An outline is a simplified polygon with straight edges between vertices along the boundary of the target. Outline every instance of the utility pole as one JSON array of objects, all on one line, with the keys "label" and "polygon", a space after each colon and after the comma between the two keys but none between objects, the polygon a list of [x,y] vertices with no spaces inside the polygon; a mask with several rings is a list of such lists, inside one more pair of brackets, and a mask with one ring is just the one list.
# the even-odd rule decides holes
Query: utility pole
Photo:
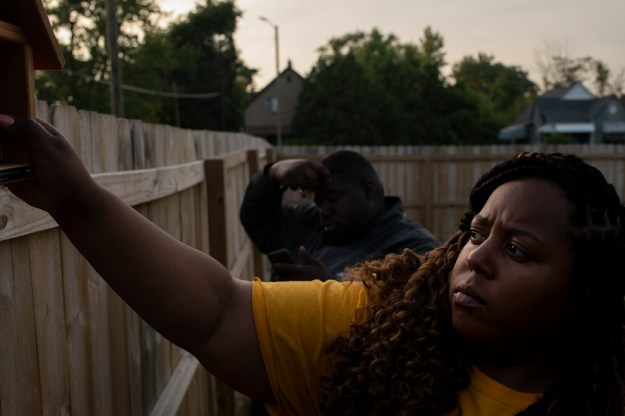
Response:
[{"label": "utility pole", "polygon": [[281,94],[280,71],[279,46],[279,30],[278,26],[266,18],[261,16],[260,20],[264,21],[270,25],[274,28],[275,55],[276,61],[276,130],[277,146],[280,147],[282,146],[282,136],[281,113]]},{"label": "utility pole", "polygon": [[107,47],[111,69],[110,76],[110,84],[111,106],[112,114],[118,117],[123,117],[122,75],[121,64],[119,58],[118,40],[119,32],[116,10],[116,0],[106,0],[106,17]]}]

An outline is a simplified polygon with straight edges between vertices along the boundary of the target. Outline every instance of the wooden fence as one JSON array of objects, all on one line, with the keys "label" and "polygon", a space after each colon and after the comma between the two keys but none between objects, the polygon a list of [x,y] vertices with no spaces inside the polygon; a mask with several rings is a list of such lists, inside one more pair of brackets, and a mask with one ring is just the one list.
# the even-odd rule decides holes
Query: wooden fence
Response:
[{"label": "wooden fence", "polygon": [[[165,340],[128,308],[83,259],[47,214],[25,205],[0,186],[0,374],[0,416],[29,415],[168,415],[193,416],[238,414],[234,392],[213,379],[192,356]],[[279,155],[263,140],[242,134],[196,131],[149,124],[39,102],[38,114],[59,128],[73,144],[97,182],[114,192],[146,217],[178,239],[215,257],[236,277],[247,279],[264,272],[266,263],[247,238],[238,220],[238,211],[248,179],[268,161],[295,156],[319,158],[332,148],[283,147]],[[409,217],[423,224],[444,240],[452,231],[465,209],[470,187],[487,168],[525,148],[508,146],[488,147],[401,147],[355,148],[372,160],[388,192],[402,197]],[[576,153],[601,169],[623,197],[625,193],[625,146],[594,145],[588,146],[546,147],[530,149]]]},{"label": "wooden fence", "polygon": [[[342,147],[358,151],[371,161],[378,173],[388,195],[396,195],[402,197],[407,217],[422,224],[442,240],[446,240],[457,227],[468,206],[468,199],[471,188],[483,173],[498,163],[521,151],[537,151],[571,153],[579,156],[602,171],[608,181],[614,185],[621,199],[625,201],[625,145],[603,144],[597,145],[529,145],[467,146],[426,146]],[[323,146],[286,146],[279,150],[278,159],[297,157],[320,159],[324,155],[339,148]],[[292,192],[288,197],[291,202],[298,202],[299,197]]]},{"label": "wooden fence", "polygon": [[[0,363],[0,415],[35,415],[236,415],[233,392],[213,379],[191,355],[167,341],[144,322],[113,292],[80,255],[48,215],[25,204],[11,195],[6,189],[0,189]],[[262,260],[239,225],[238,210],[243,191],[251,175],[272,156],[271,148],[264,140],[240,134],[185,130],[121,119],[62,106],[51,106],[39,103],[38,114],[61,130],[77,150],[96,181],[112,191],[150,220],[178,239],[215,257],[229,268],[232,275],[248,278],[262,273]]]}]

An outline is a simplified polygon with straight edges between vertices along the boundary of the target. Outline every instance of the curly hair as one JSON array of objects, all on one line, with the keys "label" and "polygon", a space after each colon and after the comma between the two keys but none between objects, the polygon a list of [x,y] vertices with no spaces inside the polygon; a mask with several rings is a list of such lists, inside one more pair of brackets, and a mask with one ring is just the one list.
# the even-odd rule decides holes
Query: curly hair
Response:
[{"label": "curly hair", "polygon": [[469,238],[469,225],[473,216],[480,211],[494,190],[503,183],[522,178],[537,178],[555,184],[563,190],[572,207],[570,234],[575,250],[573,285],[575,307],[560,345],[560,380],[536,402],[519,415],[625,415],[625,309],[623,299],[625,295],[625,211],[613,186],[607,182],[601,172],[575,156],[556,153],[522,153],[496,166],[480,178],[471,192],[468,211],[458,229],[445,244],[422,257],[408,250],[400,254],[392,254],[379,261],[368,262],[354,268],[349,274],[360,275],[371,291],[373,302],[358,313],[363,317],[350,327],[349,334],[334,341],[328,349],[333,359],[332,375],[322,381],[326,390],[321,402],[324,413],[334,415],[409,415],[442,415],[458,412],[458,395],[469,386],[468,365],[472,361],[452,327],[448,292],[451,272],[461,250]]}]

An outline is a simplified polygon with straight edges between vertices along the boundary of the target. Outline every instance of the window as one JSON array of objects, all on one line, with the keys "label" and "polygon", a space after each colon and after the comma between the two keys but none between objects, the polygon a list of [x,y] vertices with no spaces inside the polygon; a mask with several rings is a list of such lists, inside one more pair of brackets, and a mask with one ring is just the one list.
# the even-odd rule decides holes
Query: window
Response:
[{"label": "window", "polygon": [[278,102],[277,97],[268,97],[266,101],[266,110],[269,112],[273,113],[277,113],[278,109]]}]

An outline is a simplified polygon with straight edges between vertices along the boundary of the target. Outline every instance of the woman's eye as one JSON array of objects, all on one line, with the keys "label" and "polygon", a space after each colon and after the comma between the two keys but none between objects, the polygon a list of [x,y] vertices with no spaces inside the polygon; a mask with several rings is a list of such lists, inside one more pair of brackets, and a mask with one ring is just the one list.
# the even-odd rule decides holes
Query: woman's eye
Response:
[{"label": "woman's eye", "polygon": [[527,260],[529,257],[525,251],[521,249],[517,246],[514,244],[509,244],[507,249],[510,255],[516,258],[524,260]]},{"label": "woman's eye", "polygon": [[470,238],[472,243],[474,244],[478,244],[484,241],[485,239],[484,235],[477,230],[475,229],[471,229],[470,232]]}]

